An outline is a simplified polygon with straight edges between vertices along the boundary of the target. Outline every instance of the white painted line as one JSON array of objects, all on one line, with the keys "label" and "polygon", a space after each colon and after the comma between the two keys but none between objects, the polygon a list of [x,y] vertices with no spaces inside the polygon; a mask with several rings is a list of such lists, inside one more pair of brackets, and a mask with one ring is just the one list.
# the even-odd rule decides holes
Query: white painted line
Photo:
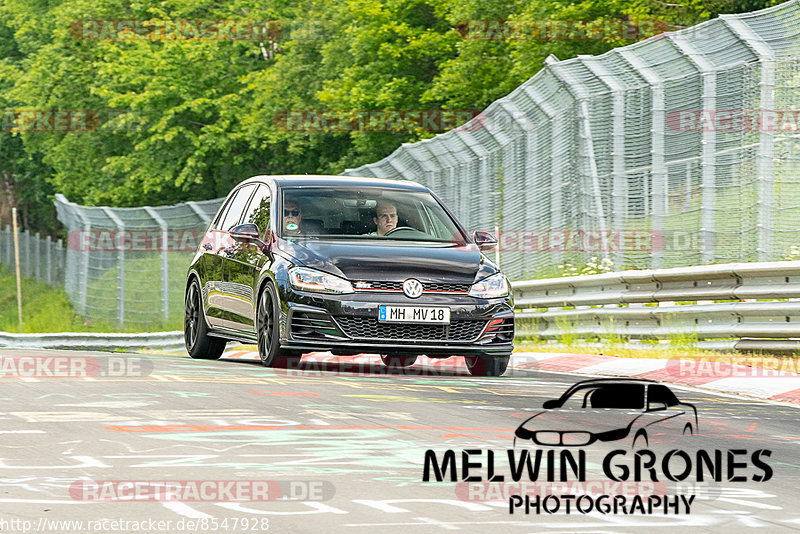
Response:
[{"label": "white painted line", "polygon": [[42,430],[7,430],[3,431],[0,431],[0,434],[45,434],[46,432]]},{"label": "white painted line", "polygon": [[634,376],[665,368],[669,360],[663,359],[615,359],[615,360],[589,366],[578,369],[581,373],[586,373],[617,376]]},{"label": "white painted line", "polygon": [[171,501],[169,502],[160,502],[164,507],[179,515],[196,519],[213,518],[214,516],[198,511],[182,502]]},{"label": "white painted line", "polygon": [[793,390],[800,389],[800,378],[762,377],[737,377],[733,378],[725,378],[703,384],[702,388],[729,393],[737,393],[762,398],[767,398]]},{"label": "white painted line", "polygon": [[517,361],[529,359],[532,361],[539,361],[557,357],[570,356],[583,356],[578,354],[568,353],[559,353],[555,352],[551,353],[523,352],[513,352],[511,356],[511,361]]}]

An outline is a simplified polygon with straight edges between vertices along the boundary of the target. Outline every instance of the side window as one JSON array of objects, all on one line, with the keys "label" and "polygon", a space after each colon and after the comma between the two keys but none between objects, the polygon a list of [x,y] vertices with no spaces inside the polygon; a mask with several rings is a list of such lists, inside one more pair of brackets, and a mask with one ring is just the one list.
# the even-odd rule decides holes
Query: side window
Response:
[{"label": "side window", "polygon": [[269,187],[265,185],[259,185],[251,200],[242,223],[252,223],[257,225],[262,236],[264,236],[269,227],[270,215],[270,203],[271,199]]},{"label": "side window", "polygon": [[250,185],[244,187],[239,190],[229,203],[229,207],[221,220],[221,223],[217,225],[217,228],[224,231],[228,231],[233,227],[237,225],[241,219],[242,214],[251,194],[256,186]]},{"label": "side window", "polygon": [[673,406],[678,404],[679,402],[670,389],[662,385],[650,385],[648,389],[649,391],[649,403],[664,403],[668,406]]},{"label": "side window", "polygon": [[215,219],[211,228],[216,230],[221,229],[221,225],[230,210],[231,205],[236,196],[240,193],[238,189],[228,200],[228,201],[224,203],[222,208]]}]

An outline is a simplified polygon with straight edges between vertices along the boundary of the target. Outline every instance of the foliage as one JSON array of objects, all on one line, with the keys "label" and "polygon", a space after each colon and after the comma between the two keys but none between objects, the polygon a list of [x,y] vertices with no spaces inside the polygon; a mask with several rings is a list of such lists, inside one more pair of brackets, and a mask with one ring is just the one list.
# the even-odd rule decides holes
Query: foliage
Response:
[{"label": "foliage", "polygon": [[[7,205],[17,204],[25,214],[26,226],[52,232],[57,228],[51,199],[55,190],[82,204],[123,206],[168,204],[187,199],[197,200],[222,196],[236,183],[254,174],[301,173],[336,173],[386,156],[404,142],[413,142],[436,134],[420,128],[391,131],[292,131],[275,119],[292,110],[481,110],[538,72],[550,53],[563,60],[582,54],[598,54],[635,40],[612,35],[597,39],[518,39],[504,34],[490,39],[469,37],[469,21],[492,19],[659,20],[669,29],[689,26],[721,14],[748,11],[775,4],[778,0],[689,0],[681,4],[619,0],[589,0],[578,2],[451,0],[309,0],[305,2],[237,0],[215,3],[200,0],[0,0],[0,104],[4,110],[88,110],[95,119],[91,131],[0,131],[0,219],[8,220]],[[282,33],[255,40],[140,40],[87,39],[75,32],[76,20],[227,19],[276,21]]]}]

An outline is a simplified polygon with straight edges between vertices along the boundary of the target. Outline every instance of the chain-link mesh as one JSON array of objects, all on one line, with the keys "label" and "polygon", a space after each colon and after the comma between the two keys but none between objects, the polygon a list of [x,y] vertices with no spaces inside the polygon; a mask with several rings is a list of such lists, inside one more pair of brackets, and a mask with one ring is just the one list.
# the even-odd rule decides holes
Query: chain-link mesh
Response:
[{"label": "chain-link mesh", "polygon": [[[593,58],[588,56],[561,62],[551,57],[542,71],[464,126],[419,143],[404,145],[382,161],[348,170],[343,174],[414,180],[431,187],[470,229],[500,229],[501,265],[511,279],[551,276],[563,262],[586,263],[593,256],[609,256],[617,267],[655,268],[729,262],[781,259],[793,245],[800,245],[800,133],[797,126],[800,90],[800,0],[751,14],[722,17],[683,31],[667,33]],[[77,206],[59,195],[56,204],[59,218],[71,232],[64,268],[57,273],[78,310],[97,321],[137,328],[182,328],[184,275],[200,236],[181,231],[203,231],[223,199],[153,208],[113,208]],[[734,116],[758,116],[757,126],[731,125]],[[8,236],[0,232],[0,259],[8,264]],[[783,122],[775,127],[762,124],[766,115]],[[38,272],[27,251],[26,272]]]},{"label": "chain-link mesh", "polygon": [[[54,241],[48,236],[44,239],[38,234],[32,235],[28,230],[18,232],[20,275],[28,278],[32,278],[43,281],[55,287],[62,287],[64,283],[64,269],[66,258],[65,249],[61,240]],[[16,268],[14,246],[14,239],[11,226],[7,225],[0,233],[0,262],[13,272]]]},{"label": "chain-link mesh", "polygon": [[77,310],[96,322],[136,329],[182,329],[184,288],[187,270],[202,235],[223,199],[184,203],[172,206],[127,208],[90,207],[75,205],[61,195],[56,195],[56,206],[59,220],[68,228],[69,236],[66,254],[65,288]]},{"label": "chain-link mesh", "polygon": [[513,280],[554,275],[562,262],[585,263],[593,256],[609,256],[617,267],[655,268],[729,262],[782,259],[800,239],[800,135],[797,122],[800,109],[800,2],[795,0],[776,7],[745,15],[727,15],[685,30],[667,33],[596,57],[582,57],[561,62],[551,57],[542,71],[466,125],[422,142],[402,146],[384,160],[347,171],[343,174],[414,180],[431,187],[470,229],[500,228],[502,268]]}]

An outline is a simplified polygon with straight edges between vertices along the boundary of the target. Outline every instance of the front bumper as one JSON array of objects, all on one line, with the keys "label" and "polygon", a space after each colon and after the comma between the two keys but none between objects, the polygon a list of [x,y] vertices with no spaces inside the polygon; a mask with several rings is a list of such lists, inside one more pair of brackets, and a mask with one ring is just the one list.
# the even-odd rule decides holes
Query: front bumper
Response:
[{"label": "front bumper", "polygon": [[[430,357],[447,357],[455,355],[476,355],[509,356],[513,349],[514,325],[513,305],[511,298],[491,299],[476,299],[467,295],[425,295],[415,300],[396,293],[364,292],[342,295],[322,295],[291,290],[286,293],[284,313],[281,318],[281,348],[309,351],[329,350],[337,354],[376,353],[394,355],[426,355]],[[432,306],[445,306],[450,308],[450,325],[403,323],[384,323],[378,321],[379,305]]]}]

